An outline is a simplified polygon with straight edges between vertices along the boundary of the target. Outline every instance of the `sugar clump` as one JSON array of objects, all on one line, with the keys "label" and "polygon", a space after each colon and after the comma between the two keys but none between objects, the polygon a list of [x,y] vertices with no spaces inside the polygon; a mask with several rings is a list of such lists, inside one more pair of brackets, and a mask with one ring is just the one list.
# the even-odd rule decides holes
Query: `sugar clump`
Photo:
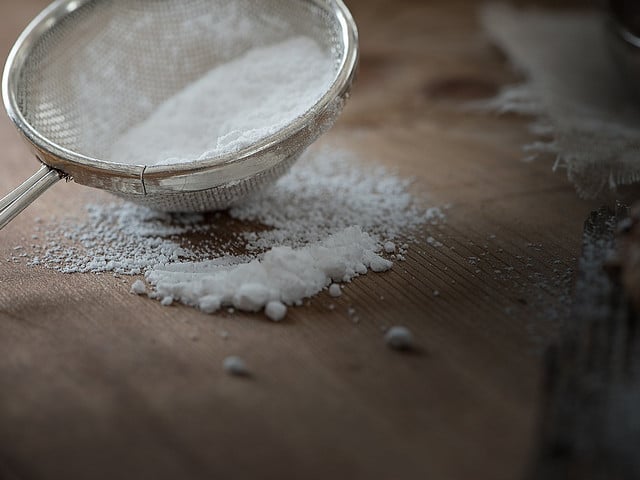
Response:
[{"label": "sugar clump", "polygon": [[164,296],[161,301],[161,305],[169,307],[167,306],[169,306],[173,305],[174,301],[174,298],[171,296]]},{"label": "sugar clump", "polygon": [[198,303],[198,307],[203,313],[212,314],[220,310],[221,306],[221,301],[219,297],[215,295],[206,295],[199,299]]},{"label": "sugar clump", "polygon": [[226,372],[231,375],[236,376],[249,376],[249,371],[244,361],[241,357],[235,356],[229,356],[224,359],[223,363],[223,367]]},{"label": "sugar clump", "polygon": [[385,335],[385,340],[388,346],[394,349],[399,350],[408,350],[413,348],[414,342],[413,335],[409,329],[405,327],[401,326],[394,326],[389,329]]},{"label": "sugar clump", "polygon": [[282,303],[278,301],[272,301],[267,304],[265,309],[265,313],[268,318],[274,322],[278,322],[282,321],[285,317],[287,313],[287,306]]},{"label": "sugar clump", "polygon": [[342,295],[342,291],[340,285],[335,283],[329,286],[329,295],[332,297],[339,297]]},{"label": "sugar clump", "polygon": [[132,285],[130,290],[131,294],[142,295],[146,293],[146,285],[143,281],[139,280],[136,280]]}]

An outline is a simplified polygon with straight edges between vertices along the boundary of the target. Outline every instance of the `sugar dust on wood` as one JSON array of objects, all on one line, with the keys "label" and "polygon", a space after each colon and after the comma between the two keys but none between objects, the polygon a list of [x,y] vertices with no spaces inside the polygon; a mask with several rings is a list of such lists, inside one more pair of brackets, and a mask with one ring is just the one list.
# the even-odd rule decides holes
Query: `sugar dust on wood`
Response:
[{"label": "sugar dust on wood", "polygon": [[[436,209],[424,207],[407,192],[410,182],[381,167],[372,167],[348,152],[325,147],[312,149],[283,177],[271,188],[237,204],[227,213],[238,222],[245,222],[243,229],[227,243],[218,239],[216,217],[198,214],[172,215],[154,211],[128,203],[96,204],[88,206],[86,219],[78,220],[78,213],[43,231],[46,242],[31,253],[31,263],[67,273],[93,273],[108,272],[125,275],[145,275],[146,282],[137,279],[132,286],[133,293],[145,295],[167,304],[182,303],[210,314],[224,309],[250,311],[264,310],[268,317],[276,322],[286,316],[286,308],[293,306],[329,287],[329,294],[343,291],[339,283],[348,282],[370,271],[383,272],[393,267],[384,245],[402,238],[411,240],[417,230],[443,217]],[[205,245],[190,245],[183,240],[193,234],[206,238]],[[410,245],[402,241],[396,251],[406,252]],[[256,223],[266,226],[255,229]]]}]

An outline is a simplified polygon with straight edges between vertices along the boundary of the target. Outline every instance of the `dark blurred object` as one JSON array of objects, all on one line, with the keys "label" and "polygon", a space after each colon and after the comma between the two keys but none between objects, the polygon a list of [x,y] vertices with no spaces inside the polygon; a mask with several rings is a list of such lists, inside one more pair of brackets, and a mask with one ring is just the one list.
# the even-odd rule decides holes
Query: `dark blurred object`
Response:
[{"label": "dark blurred object", "polygon": [[[631,262],[629,257],[637,255],[640,247],[640,210],[630,215],[625,205],[617,205],[615,212],[605,207],[592,213],[586,221],[583,236],[583,251],[579,264],[571,316],[565,322],[559,341],[548,349],[546,356],[542,416],[538,449],[530,476],[530,480],[636,480],[640,478],[640,408],[640,317],[633,303],[638,286],[635,271],[630,283],[625,280],[625,270],[637,268],[637,258]],[[613,261],[612,252],[617,252],[617,261]]]},{"label": "dark blurred object", "polygon": [[611,14],[613,18],[619,26],[630,33],[637,39],[640,35],[640,3],[636,0],[610,0],[607,2]]},{"label": "dark blurred object", "polygon": [[640,96],[640,0],[604,0],[604,4],[607,12],[607,28],[612,52],[615,59],[619,65],[622,73],[628,80],[635,92]]}]

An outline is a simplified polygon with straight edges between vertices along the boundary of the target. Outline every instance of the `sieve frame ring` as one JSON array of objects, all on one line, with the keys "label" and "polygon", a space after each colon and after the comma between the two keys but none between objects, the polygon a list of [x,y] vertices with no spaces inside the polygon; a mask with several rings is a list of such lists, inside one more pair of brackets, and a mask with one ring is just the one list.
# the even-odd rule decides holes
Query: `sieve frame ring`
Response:
[{"label": "sieve frame ring", "polygon": [[338,19],[344,49],[338,69],[331,86],[313,107],[286,127],[256,143],[232,153],[182,164],[150,166],[124,164],[109,162],[70,150],[45,137],[27,121],[18,104],[17,93],[21,72],[31,52],[41,38],[56,27],[68,15],[88,4],[99,0],[55,0],[31,21],[18,38],[7,57],[2,77],[2,94],[4,106],[10,119],[40,161],[77,183],[131,197],[151,195],[176,194],[201,191],[248,179],[271,168],[304,150],[312,142],[301,140],[306,137],[313,141],[335,121],[349,95],[358,65],[358,30],[352,15],[342,0],[305,0]]}]

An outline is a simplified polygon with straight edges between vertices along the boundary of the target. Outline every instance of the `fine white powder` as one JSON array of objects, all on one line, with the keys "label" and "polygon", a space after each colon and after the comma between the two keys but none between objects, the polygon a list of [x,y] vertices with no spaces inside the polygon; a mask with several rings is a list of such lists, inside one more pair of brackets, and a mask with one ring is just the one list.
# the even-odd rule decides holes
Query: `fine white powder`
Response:
[{"label": "fine white powder", "polygon": [[111,162],[144,165],[184,163],[231,153],[257,142],[285,127],[310,109],[328,89],[335,74],[333,62],[311,38],[298,36],[273,45],[250,49],[242,56],[214,68],[197,81],[185,88],[156,108],[148,118],[125,133],[112,147],[107,159]]},{"label": "fine white powder", "polygon": [[[362,166],[354,156],[346,152],[325,147],[312,149],[283,177],[271,188],[238,204],[227,213],[179,215],[156,212],[128,203],[111,203],[90,206],[83,221],[70,217],[38,235],[48,240],[43,246],[35,245],[36,256],[31,258],[31,265],[42,265],[64,272],[108,272],[131,275],[144,274],[151,289],[146,289],[149,296],[167,304],[178,302],[195,307],[206,313],[213,313],[227,307],[244,311],[263,311],[275,322],[285,317],[287,305],[300,305],[303,299],[314,295],[335,283],[347,282],[369,270],[382,273],[392,267],[391,261],[383,257],[385,243],[400,240],[405,253],[414,233],[423,226],[438,224],[445,216],[439,208],[421,205],[407,192],[410,182],[381,167]],[[203,238],[194,244],[185,241],[186,236]],[[229,222],[236,222],[235,234],[228,233]],[[142,293],[144,285],[136,283],[133,291]]]}]

